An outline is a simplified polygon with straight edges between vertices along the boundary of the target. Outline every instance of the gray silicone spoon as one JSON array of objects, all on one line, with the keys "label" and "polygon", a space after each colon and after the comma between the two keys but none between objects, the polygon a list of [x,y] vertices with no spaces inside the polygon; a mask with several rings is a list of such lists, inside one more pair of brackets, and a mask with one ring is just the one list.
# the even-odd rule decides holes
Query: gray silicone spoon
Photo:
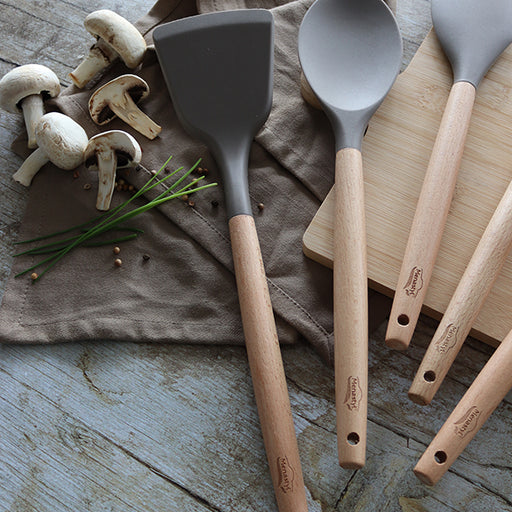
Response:
[{"label": "gray silicone spoon", "polygon": [[427,290],[434,266],[454,191],[476,94],[476,89],[487,70],[512,41],[512,1],[506,0],[432,0],[432,14],[434,29],[453,69],[454,79],[425,176],[404,255],[386,335],[386,343],[392,348],[405,349],[409,346]]},{"label": "gray silicone spoon", "polygon": [[306,13],[299,32],[299,55],[304,74],[332,124],[336,141],[334,242],[334,310],[335,366],[338,453],[340,465],[349,468],[360,468],[365,464],[366,442],[368,350],[368,329],[366,235],[361,148],[363,133],[370,119],[390,89],[400,69],[402,54],[402,41],[396,21],[390,9],[380,0],[317,0]]},{"label": "gray silicone spoon", "polygon": [[249,197],[247,170],[250,146],[255,135],[268,117],[272,102],[273,44],[273,17],[269,10],[251,9],[207,14],[186,18],[157,27],[154,32],[154,42],[163,73],[178,117],[189,133],[207,143],[220,168],[224,187],[236,279],[247,351],[263,436],[278,505],[280,512],[307,512],[307,503],[297,444],[286,382],[267,283]]}]

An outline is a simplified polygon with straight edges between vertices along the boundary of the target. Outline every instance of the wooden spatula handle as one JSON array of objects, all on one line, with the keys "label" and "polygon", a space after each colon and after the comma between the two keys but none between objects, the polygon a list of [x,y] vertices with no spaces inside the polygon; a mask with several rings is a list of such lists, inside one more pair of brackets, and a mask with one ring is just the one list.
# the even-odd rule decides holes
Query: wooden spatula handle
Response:
[{"label": "wooden spatula handle", "polygon": [[334,282],[334,315],[335,377],[338,453],[340,466],[347,468],[361,468],[365,465],[366,445],[368,349],[368,295],[364,193],[361,152],[352,148],[339,150],[336,157],[333,278]]},{"label": "wooden spatula handle", "polygon": [[439,480],[465,448],[512,387],[512,330],[496,350],[451,414],[422,456],[414,469],[416,476],[421,480],[429,485],[433,485]]},{"label": "wooden spatula handle", "polygon": [[248,357],[262,432],[279,511],[284,512],[307,512],[307,504],[298,448],[285,376],[270,298],[253,216],[247,215],[238,215],[230,218],[229,225],[238,293]]},{"label": "wooden spatula handle", "polygon": [[430,344],[409,391],[409,396],[415,403],[426,404],[431,402],[470,331],[470,330],[505,262],[512,243],[512,182],[507,189],[493,215],[465,271]]},{"label": "wooden spatula handle", "polygon": [[432,152],[417,205],[402,264],[386,335],[386,345],[396,349],[406,349],[409,345],[418,319],[434,266],[454,191],[476,93],[475,87],[467,82],[457,82],[452,87]]}]

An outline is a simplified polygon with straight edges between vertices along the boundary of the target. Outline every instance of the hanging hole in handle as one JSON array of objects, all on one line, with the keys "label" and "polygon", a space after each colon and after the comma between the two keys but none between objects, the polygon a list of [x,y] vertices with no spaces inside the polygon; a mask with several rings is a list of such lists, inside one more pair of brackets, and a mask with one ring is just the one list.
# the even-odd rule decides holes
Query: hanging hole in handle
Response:
[{"label": "hanging hole in handle", "polygon": [[434,454],[434,458],[437,464],[444,464],[447,460],[447,456],[445,452],[443,451],[438,451]]},{"label": "hanging hole in handle", "polygon": [[436,379],[436,375],[434,371],[428,371],[424,373],[423,377],[425,381],[431,383],[435,381]]},{"label": "hanging hole in handle", "polygon": [[405,327],[406,326],[409,324],[409,318],[406,314],[402,314],[398,316],[397,320],[398,324]]},{"label": "hanging hole in handle", "polygon": [[348,434],[347,439],[348,443],[353,446],[357,445],[360,442],[360,438],[358,434],[354,432],[352,432]]}]

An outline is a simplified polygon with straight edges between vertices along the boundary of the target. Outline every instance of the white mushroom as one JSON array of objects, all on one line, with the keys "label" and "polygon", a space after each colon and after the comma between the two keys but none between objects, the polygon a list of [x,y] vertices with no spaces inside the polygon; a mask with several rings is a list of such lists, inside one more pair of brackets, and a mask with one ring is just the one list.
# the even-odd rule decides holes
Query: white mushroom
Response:
[{"label": "white mushroom", "polygon": [[112,130],[96,135],[90,139],[85,152],[85,166],[89,169],[98,170],[99,175],[98,192],[96,206],[98,210],[105,211],[109,209],[113,193],[117,168],[135,167],[141,162],[142,152],[139,144],[132,136],[125,132],[120,130]]},{"label": "white mushroom", "polygon": [[39,120],[44,113],[43,104],[44,100],[57,96],[60,92],[60,84],[57,75],[50,69],[44,66],[36,64],[29,64],[15,68],[6,74],[0,81],[0,107],[5,110],[14,113],[22,112],[24,116],[28,137],[28,148],[36,148],[35,132],[35,128]]},{"label": "white mushroom", "polygon": [[33,178],[43,165],[50,161],[61,169],[72,170],[82,163],[84,159],[84,152],[88,142],[88,136],[81,126],[68,116],[57,112],[51,112],[42,116],[35,129],[35,135],[38,147],[25,161],[17,172],[13,175],[13,179],[25,186],[29,186]]},{"label": "white mushroom", "polygon": [[98,89],[90,98],[89,103],[89,110],[91,117],[96,124],[103,125],[108,123],[117,116],[136,130],[148,138],[153,140],[161,131],[161,127],[153,121],[137,107],[137,103],[149,95],[149,86],[143,79],[135,75],[127,74],[112,80]]},{"label": "white mushroom", "polygon": [[121,58],[128,68],[134,69],[142,62],[146,49],[146,44],[142,35],[129,21],[111,10],[103,9],[91,13],[84,19],[84,25],[88,32],[96,37],[97,41],[90,49],[88,55],[74,71],[68,74],[75,85],[82,88],[99,72],[111,64],[117,57]]}]

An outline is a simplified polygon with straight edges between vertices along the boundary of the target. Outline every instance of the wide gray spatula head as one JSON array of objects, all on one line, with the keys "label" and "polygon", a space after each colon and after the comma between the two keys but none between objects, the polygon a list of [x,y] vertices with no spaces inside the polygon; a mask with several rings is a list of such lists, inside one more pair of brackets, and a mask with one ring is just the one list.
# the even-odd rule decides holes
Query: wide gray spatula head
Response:
[{"label": "wide gray spatula head", "polygon": [[452,66],[455,82],[464,81],[472,83],[476,88],[487,71],[496,59],[509,45],[512,41],[512,0],[432,0],[432,17],[435,32]]},{"label": "wide gray spatula head", "polygon": [[251,214],[247,183],[247,162],[251,142],[268,117],[272,105],[273,49],[273,17],[269,11],[261,9],[251,9],[215,13],[195,16],[164,24],[155,29],[153,36],[158,57],[177,115],[187,131],[207,144],[221,169],[228,213],[228,218],[240,214]]}]

